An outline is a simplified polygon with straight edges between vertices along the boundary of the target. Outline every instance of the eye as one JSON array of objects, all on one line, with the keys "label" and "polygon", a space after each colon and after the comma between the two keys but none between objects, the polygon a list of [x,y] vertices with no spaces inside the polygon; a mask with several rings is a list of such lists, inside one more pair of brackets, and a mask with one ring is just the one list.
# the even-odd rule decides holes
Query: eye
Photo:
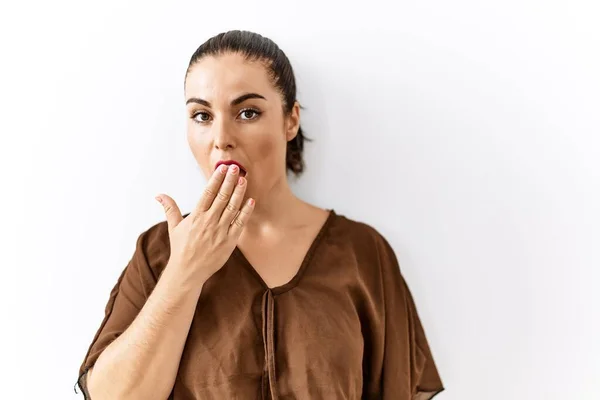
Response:
[{"label": "eye", "polygon": [[198,123],[202,123],[206,122],[210,120],[210,116],[208,113],[204,112],[197,112],[191,117],[194,121]]},{"label": "eye", "polygon": [[241,111],[239,115],[241,116],[242,120],[253,120],[257,118],[261,113],[261,112],[255,109],[249,108],[241,110]]}]

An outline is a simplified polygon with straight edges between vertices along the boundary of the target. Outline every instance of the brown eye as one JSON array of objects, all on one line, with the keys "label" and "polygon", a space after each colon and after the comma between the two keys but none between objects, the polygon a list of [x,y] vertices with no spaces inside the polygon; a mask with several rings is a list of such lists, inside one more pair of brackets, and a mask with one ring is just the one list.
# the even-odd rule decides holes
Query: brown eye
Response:
[{"label": "brown eye", "polygon": [[194,114],[192,118],[194,120],[197,122],[206,122],[210,120],[210,115],[204,112],[199,112],[195,114]]},{"label": "brown eye", "polygon": [[243,121],[244,120],[252,120],[257,118],[260,114],[260,112],[254,109],[245,109],[241,111],[240,115]]}]

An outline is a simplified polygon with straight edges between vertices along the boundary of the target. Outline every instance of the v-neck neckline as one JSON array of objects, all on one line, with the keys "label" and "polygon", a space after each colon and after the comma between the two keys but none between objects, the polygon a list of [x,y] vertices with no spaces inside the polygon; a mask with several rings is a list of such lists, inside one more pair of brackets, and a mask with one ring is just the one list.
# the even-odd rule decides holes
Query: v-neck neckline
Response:
[{"label": "v-neck neckline", "polygon": [[233,253],[241,262],[244,267],[256,278],[265,290],[270,290],[274,296],[288,291],[297,286],[301,278],[311,261],[315,252],[325,236],[329,227],[337,214],[335,213],[334,209],[329,209],[329,214],[310,246],[304,257],[300,267],[296,273],[287,283],[274,287],[270,287],[263,278],[249,261],[238,246],[235,247]]}]

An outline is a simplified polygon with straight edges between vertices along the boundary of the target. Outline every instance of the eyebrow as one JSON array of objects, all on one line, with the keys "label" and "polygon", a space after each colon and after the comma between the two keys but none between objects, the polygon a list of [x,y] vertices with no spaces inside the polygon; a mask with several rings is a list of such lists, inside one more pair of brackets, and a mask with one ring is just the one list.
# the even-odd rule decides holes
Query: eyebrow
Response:
[{"label": "eyebrow", "polygon": [[[261,99],[266,100],[265,96],[255,93],[249,93],[242,95],[231,101],[231,106],[236,106],[249,99]],[[186,101],[186,105],[190,103],[195,103],[203,105],[207,107],[212,107],[210,103],[203,99],[191,97]]]}]

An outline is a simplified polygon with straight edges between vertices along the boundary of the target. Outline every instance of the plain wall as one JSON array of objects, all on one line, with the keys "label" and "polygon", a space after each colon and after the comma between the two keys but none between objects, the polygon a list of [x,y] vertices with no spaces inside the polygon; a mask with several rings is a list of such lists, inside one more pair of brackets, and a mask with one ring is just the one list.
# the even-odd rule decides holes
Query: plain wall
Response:
[{"label": "plain wall", "polygon": [[413,294],[446,389],[439,400],[600,399],[600,272],[600,28],[597,1],[474,1],[461,0],[406,2],[278,2],[198,1],[8,2],[0,7],[0,72],[1,254],[0,399],[82,399],[73,389],[80,364],[104,315],[108,294],[132,253],[138,234],[165,217],[154,196],[164,191],[176,199],[183,211],[193,208],[205,184],[186,143],[183,78],[191,53],[208,37],[229,29],[250,29],[274,39],[290,57],[297,76],[304,129],[315,140],[306,147],[307,171],[293,188],[303,199],[372,225],[390,240]]}]

